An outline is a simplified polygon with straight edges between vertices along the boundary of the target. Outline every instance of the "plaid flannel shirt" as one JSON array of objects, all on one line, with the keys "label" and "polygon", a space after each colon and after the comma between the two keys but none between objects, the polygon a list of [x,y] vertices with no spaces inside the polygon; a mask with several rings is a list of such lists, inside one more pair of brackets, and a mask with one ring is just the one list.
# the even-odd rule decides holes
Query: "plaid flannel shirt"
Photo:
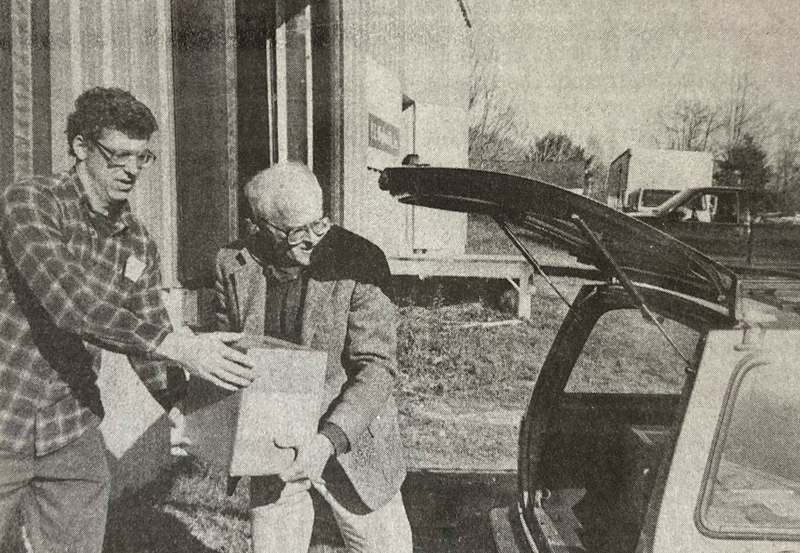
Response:
[{"label": "plaid flannel shirt", "polygon": [[157,247],[125,203],[117,218],[108,218],[93,212],[85,191],[74,169],[54,177],[33,177],[10,186],[0,195],[0,404],[0,451],[43,455],[64,446],[101,421],[103,411],[96,382],[100,348],[127,354],[140,377],[151,391],[166,389],[166,373],[163,363],[149,356],[172,329],[161,296],[161,279]]}]

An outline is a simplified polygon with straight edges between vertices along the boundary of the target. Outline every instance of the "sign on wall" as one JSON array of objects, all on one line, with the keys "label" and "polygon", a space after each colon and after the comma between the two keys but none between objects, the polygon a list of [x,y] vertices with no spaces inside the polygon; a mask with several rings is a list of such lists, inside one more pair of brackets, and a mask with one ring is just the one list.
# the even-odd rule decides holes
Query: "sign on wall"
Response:
[{"label": "sign on wall", "polygon": [[369,56],[363,56],[364,65],[363,100],[359,105],[359,116],[352,120],[360,125],[358,136],[363,142],[354,160],[362,169],[360,178],[348,181],[346,188],[345,226],[377,244],[389,256],[407,251],[410,245],[407,216],[409,208],[381,190],[378,185],[379,172],[386,167],[399,165],[406,147],[402,131],[402,95],[400,81],[397,75],[388,68]]},{"label": "sign on wall", "polygon": [[392,124],[387,122],[373,114],[369,112],[369,146],[370,146],[396,156],[400,154],[401,143],[400,140],[400,131],[398,127]]}]

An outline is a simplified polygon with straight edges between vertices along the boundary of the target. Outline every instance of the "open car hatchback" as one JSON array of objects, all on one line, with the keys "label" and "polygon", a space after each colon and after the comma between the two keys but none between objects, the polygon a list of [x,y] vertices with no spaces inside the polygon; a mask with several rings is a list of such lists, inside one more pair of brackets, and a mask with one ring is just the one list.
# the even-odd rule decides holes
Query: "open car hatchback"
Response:
[{"label": "open car hatchback", "polygon": [[[526,178],[475,170],[426,167],[401,167],[384,169],[379,186],[409,204],[485,215],[494,219],[527,260],[538,269],[535,256],[524,244],[529,239],[560,249],[597,269],[573,299],[536,380],[519,434],[517,505],[492,512],[492,523],[499,551],[620,553],[779,552],[800,551],[800,321],[795,313],[765,303],[783,288],[798,288],[789,277],[748,280],[657,229],[572,192]],[[631,369],[662,377],[666,385],[652,389],[612,389],[596,386],[603,372],[618,370],[620,348],[640,348],[625,354],[637,364]]]}]

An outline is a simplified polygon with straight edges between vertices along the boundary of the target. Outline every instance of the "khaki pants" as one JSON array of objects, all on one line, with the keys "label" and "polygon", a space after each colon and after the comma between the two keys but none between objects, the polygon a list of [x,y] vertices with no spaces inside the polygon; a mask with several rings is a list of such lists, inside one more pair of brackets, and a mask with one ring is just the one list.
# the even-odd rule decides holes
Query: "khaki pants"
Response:
[{"label": "khaki pants", "polygon": [[[314,519],[313,503],[308,491],[312,484],[308,481],[287,484],[276,500],[263,501],[258,479],[254,478],[256,482],[251,487],[252,553],[305,553],[309,550]],[[375,511],[364,514],[354,514],[341,505],[330,493],[323,483],[313,483],[314,487],[331,507],[337,524],[344,540],[348,553],[412,553],[412,534],[400,492],[393,497],[388,504]]]},{"label": "khaki pants", "polygon": [[0,539],[7,535],[18,508],[22,506],[27,536],[34,553],[101,553],[105,531],[110,479],[101,433],[97,429],[88,431],[78,439],[57,451],[41,457],[13,455],[0,452]]}]

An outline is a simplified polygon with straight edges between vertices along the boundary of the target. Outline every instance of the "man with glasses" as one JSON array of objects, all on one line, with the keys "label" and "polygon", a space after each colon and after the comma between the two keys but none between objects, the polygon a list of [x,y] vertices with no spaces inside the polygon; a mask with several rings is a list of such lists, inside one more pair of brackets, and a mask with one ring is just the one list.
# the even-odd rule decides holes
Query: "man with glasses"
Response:
[{"label": "man with glasses", "polygon": [[295,444],[295,461],[279,475],[253,477],[251,483],[252,544],[254,552],[305,552],[309,549],[314,516],[309,490],[313,487],[332,509],[348,551],[355,553],[412,553],[410,528],[399,490],[406,474],[393,391],[396,372],[396,310],[387,295],[390,277],[386,256],[377,246],[342,228],[331,224],[323,214],[321,189],[313,173],[301,163],[285,163],[268,168],[254,177],[244,188],[258,232],[221,250],[217,257],[215,311],[219,330],[267,335],[327,352],[328,361],[317,435],[307,444]]},{"label": "man with glasses", "polygon": [[0,440],[0,542],[4,537],[17,508],[21,505],[29,540],[35,552],[101,552],[104,537],[110,477],[103,442],[97,427],[104,413],[96,380],[101,348],[127,354],[135,370],[156,398],[169,409],[186,380],[180,371],[173,387],[167,381],[166,361],[175,361],[192,374],[231,390],[248,385],[253,379],[251,360],[222,343],[237,336],[197,337],[187,330],[174,332],[161,298],[161,279],[157,247],[131,211],[127,200],[143,170],[156,159],[147,146],[157,126],[151,111],[126,91],[95,87],[80,95],[67,122],[67,140],[76,163],[67,171],[54,177],[27,177],[7,187],[0,195]]}]

